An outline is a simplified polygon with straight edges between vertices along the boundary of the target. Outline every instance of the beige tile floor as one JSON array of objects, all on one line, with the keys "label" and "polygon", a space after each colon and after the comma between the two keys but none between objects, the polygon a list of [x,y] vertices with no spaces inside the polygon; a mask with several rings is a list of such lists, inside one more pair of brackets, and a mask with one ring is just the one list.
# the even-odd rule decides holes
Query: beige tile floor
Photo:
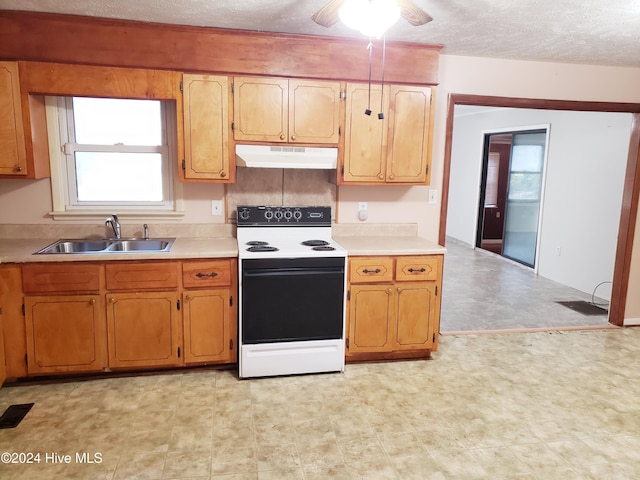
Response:
[{"label": "beige tile floor", "polygon": [[[532,270],[489,252],[472,248],[468,245],[448,237],[446,243],[447,251],[444,263],[441,327],[442,332],[452,332],[525,329],[549,329],[571,327],[609,326],[606,312],[596,316],[585,316],[555,302],[559,301],[592,300],[591,295],[534,274]],[[597,297],[595,303],[607,303]],[[604,291],[602,286],[596,293]]]},{"label": "beige tile floor", "polygon": [[[343,373],[239,381],[231,371],[203,371],[39,385],[5,387],[0,390],[0,410],[14,403],[36,402],[19,427],[0,431],[0,452],[41,453],[40,464],[0,464],[1,479],[189,479],[234,480],[299,479],[303,480],[350,479],[522,479],[640,479],[640,329],[628,329],[443,336],[433,360],[349,365]],[[77,464],[75,453],[102,454],[100,464]],[[71,464],[45,463],[45,454],[72,455]]]}]

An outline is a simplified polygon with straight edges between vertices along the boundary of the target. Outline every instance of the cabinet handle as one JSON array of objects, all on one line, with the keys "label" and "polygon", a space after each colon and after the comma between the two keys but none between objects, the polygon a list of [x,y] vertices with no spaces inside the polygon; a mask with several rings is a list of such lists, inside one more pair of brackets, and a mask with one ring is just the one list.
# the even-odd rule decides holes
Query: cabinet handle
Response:
[{"label": "cabinet handle", "polygon": [[384,179],[384,175],[383,174],[379,174],[378,177],[378,178],[382,180]]},{"label": "cabinet handle", "polygon": [[109,302],[113,304],[114,303],[116,303],[116,299],[114,297],[110,297],[109,300]]},{"label": "cabinet handle", "polygon": [[380,273],[381,270],[378,268],[377,268],[374,270],[369,270],[365,268],[362,272],[366,274],[372,273],[375,274]]},{"label": "cabinet handle", "polygon": [[292,141],[295,141],[296,139],[296,135],[292,135],[291,138]]},{"label": "cabinet handle", "polygon": [[389,178],[391,180],[395,179],[394,178],[394,175],[390,175]]},{"label": "cabinet handle", "polygon": [[422,273],[425,272],[425,268],[423,267],[419,269],[410,268],[407,270],[411,273],[415,273],[414,272],[418,273]]},{"label": "cabinet handle", "polygon": [[286,136],[283,134],[281,134],[280,137],[281,140],[285,140]]},{"label": "cabinet handle", "polygon": [[90,305],[95,305],[96,301],[95,299],[90,299],[89,302]]},{"label": "cabinet handle", "polygon": [[387,291],[388,294],[391,295],[392,295],[393,291],[392,287],[391,289],[390,287]]},{"label": "cabinet handle", "polygon": [[206,277],[210,277],[212,278],[218,275],[216,272],[206,273],[198,272],[196,275],[196,277],[201,278]]},{"label": "cabinet handle", "polygon": [[20,172],[22,171],[22,167],[18,165],[17,164],[14,168],[15,173],[16,172]]},{"label": "cabinet handle", "polygon": [[192,296],[190,295],[186,295],[185,299],[187,300],[185,301],[190,301],[192,300]]},{"label": "cabinet handle", "polygon": [[222,178],[226,177],[226,172],[223,171],[223,173],[222,171],[220,175]]}]

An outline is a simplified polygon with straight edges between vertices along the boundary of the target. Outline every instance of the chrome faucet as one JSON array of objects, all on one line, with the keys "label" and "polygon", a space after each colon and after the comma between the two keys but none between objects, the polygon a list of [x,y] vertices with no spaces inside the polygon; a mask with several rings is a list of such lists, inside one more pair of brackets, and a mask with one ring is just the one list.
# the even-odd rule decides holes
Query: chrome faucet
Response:
[{"label": "chrome faucet", "polygon": [[107,227],[111,227],[113,230],[115,236],[118,240],[121,236],[121,228],[116,214],[112,214],[112,216],[106,219],[105,224]]}]

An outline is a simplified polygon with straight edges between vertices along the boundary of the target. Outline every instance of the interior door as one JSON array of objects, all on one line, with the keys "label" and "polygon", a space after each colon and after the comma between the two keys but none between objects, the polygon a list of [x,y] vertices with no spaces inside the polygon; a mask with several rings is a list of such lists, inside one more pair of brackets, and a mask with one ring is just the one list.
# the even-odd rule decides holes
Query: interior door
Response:
[{"label": "interior door", "polygon": [[546,129],[526,132],[514,132],[509,169],[509,174],[502,255],[523,264],[533,268],[535,264],[542,194],[544,162],[546,151]]}]

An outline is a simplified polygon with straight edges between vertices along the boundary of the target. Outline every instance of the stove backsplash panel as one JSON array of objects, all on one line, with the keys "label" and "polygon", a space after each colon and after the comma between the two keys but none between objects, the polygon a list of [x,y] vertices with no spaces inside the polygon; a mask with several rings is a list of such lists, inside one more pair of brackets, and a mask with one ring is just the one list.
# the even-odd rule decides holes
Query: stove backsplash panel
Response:
[{"label": "stove backsplash panel", "polygon": [[229,219],[235,222],[237,210],[237,205],[269,205],[273,206],[294,205],[302,206],[313,205],[324,205],[331,206],[332,215],[335,219],[336,203],[336,185],[330,182],[330,176],[335,176],[335,170],[238,168],[236,182],[227,186],[227,199]]}]

